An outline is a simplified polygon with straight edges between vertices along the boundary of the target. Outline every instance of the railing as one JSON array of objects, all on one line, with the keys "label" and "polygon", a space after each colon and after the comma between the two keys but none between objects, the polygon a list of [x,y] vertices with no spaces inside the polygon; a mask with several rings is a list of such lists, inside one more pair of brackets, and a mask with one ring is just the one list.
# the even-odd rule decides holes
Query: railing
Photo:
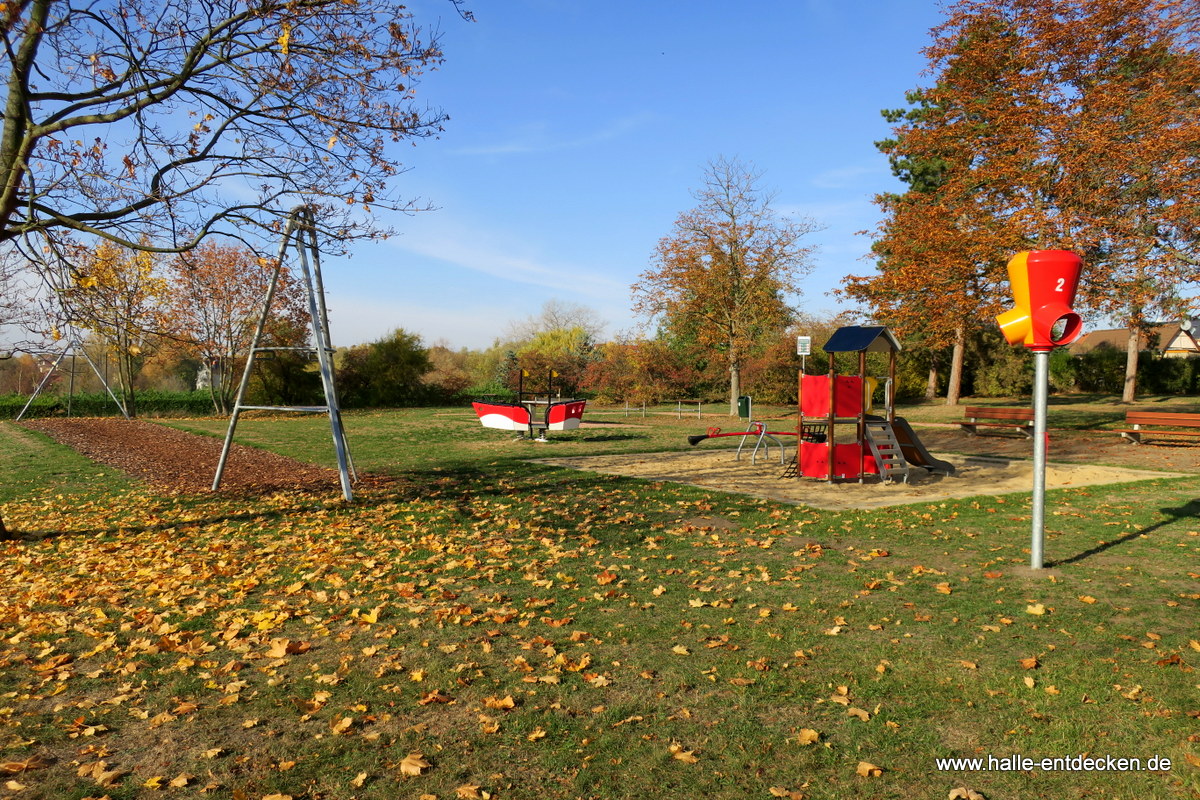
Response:
[{"label": "railing", "polygon": [[[668,408],[672,401],[675,405],[675,412],[677,419],[682,419],[685,412],[685,406],[687,407],[686,412],[690,417],[691,413],[690,407],[694,404],[696,408],[696,419],[703,419],[703,401],[690,399],[685,400],[667,401]],[[624,401],[624,414],[627,418],[633,413],[639,413],[643,419],[647,413],[647,406],[645,402],[635,405],[631,405],[628,401]],[[663,412],[652,411],[649,413],[670,413],[669,411]]]}]

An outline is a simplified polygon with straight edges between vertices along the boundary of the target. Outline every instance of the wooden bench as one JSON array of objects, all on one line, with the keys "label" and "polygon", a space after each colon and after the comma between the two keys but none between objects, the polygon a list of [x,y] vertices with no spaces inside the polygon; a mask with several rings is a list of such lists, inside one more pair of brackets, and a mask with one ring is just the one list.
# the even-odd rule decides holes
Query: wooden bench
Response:
[{"label": "wooden bench", "polygon": [[989,427],[1007,429],[1015,429],[1032,439],[1034,413],[1032,409],[993,407],[965,407],[965,419],[959,423],[963,431],[973,435],[977,434],[980,427]]},{"label": "wooden bench", "polygon": [[[1127,428],[1118,430],[1121,436],[1137,444],[1143,443],[1143,436],[1154,436],[1195,437],[1200,436],[1200,414],[1163,412],[1130,411],[1126,413],[1125,423]],[[1154,430],[1147,430],[1142,426],[1153,426]],[[1178,430],[1178,428],[1188,428],[1191,430]],[[1176,430],[1169,430],[1164,428],[1176,428]]]}]

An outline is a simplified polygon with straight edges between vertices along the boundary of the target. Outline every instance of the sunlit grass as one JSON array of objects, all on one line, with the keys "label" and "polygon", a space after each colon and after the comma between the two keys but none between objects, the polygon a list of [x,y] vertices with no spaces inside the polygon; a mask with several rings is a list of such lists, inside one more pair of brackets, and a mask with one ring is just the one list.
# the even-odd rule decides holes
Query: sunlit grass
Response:
[{"label": "sunlit grass", "polygon": [[[527,465],[527,455],[685,447],[686,419],[619,431],[632,440],[516,442],[467,418],[404,412],[347,417],[360,467],[393,475],[394,482],[365,487],[352,506],[329,495],[278,495],[250,500],[161,494],[118,478],[56,445],[0,425],[8,465],[38,464],[4,495],[3,517],[24,535],[0,554],[0,712],[13,797],[144,797],[442,798],[851,797],[943,797],[963,786],[990,797],[1192,797],[1198,788],[1196,721],[1200,529],[1191,484],[1169,480],[1051,492],[1046,546],[1051,569],[1028,571],[1029,497],[1009,495],[835,514],[680,486]],[[1166,773],[937,772],[935,757],[1031,755],[1170,756],[1174,767]],[[330,463],[329,436],[318,419],[245,421],[238,440]],[[883,768],[876,777],[858,775],[861,761]]]}]

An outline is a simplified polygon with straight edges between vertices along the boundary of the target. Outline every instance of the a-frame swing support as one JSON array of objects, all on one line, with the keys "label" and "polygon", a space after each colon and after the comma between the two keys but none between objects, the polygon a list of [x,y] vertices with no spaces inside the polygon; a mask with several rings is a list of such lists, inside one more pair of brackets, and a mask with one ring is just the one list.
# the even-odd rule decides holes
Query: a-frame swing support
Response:
[{"label": "a-frame swing support", "polygon": [[[124,404],[116,397],[107,381],[94,361],[75,337],[68,339],[68,345],[61,351],[32,394],[14,421],[20,421],[33,403],[43,390],[50,378],[58,369],[65,357],[69,354],[74,358],[77,354],[83,356],[125,419],[130,419]],[[74,369],[72,365],[72,387],[74,379]]]},{"label": "a-frame swing support", "polygon": [[[345,435],[333,376],[332,359],[333,354],[321,275],[314,214],[309,206],[297,206],[291,213],[282,236],[275,270],[268,287],[249,351],[212,486],[215,492],[219,487],[241,411],[250,410],[291,411],[328,414],[336,454],[343,497],[348,503],[353,500],[352,483],[356,478]],[[325,397],[325,406],[272,406],[244,405],[244,400],[257,353],[281,349],[315,350]],[[303,275],[312,325],[312,348],[262,347],[261,342],[289,245],[295,249]]]}]

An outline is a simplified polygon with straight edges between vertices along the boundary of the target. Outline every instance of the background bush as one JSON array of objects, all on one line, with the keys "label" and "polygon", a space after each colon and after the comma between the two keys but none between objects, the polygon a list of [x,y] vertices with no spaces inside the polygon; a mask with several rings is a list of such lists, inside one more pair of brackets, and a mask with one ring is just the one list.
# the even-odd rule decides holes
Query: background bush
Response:
[{"label": "background bush", "polygon": [[[80,393],[73,396],[44,393],[37,397],[25,414],[25,418],[44,417],[67,417],[69,404],[71,416],[80,417],[105,416],[120,416],[120,411],[106,392],[94,393]],[[183,416],[211,416],[213,412],[212,400],[206,390],[187,392],[173,392],[157,390],[145,390],[137,392],[137,407],[139,416],[155,417],[160,416],[178,417]],[[0,418],[15,418],[30,399],[27,395],[8,394],[0,396]]]}]

